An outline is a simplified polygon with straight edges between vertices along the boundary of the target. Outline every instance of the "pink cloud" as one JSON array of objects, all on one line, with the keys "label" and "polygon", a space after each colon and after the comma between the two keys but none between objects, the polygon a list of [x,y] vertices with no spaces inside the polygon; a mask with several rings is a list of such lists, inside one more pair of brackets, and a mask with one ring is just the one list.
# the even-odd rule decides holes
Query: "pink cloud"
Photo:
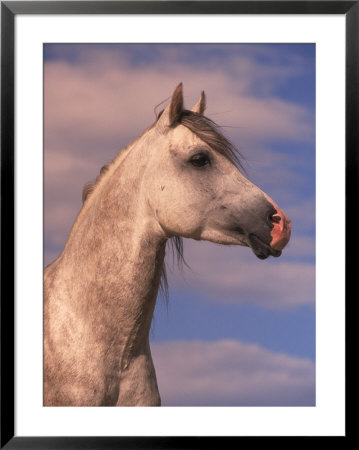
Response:
[{"label": "pink cloud", "polygon": [[[250,304],[272,309],[296,307],[302,305],[314,305],[315,299],[315,266],[310,263],[301,263],[288,260],[284,262],[277,260],[258,261],[248,248],[232,246],[220,246],[205,242],[200,242],[192,240],[185,240],[185,259],[191,269],[184,268],[184,272],[174,269],[170,272],[170,287],[177,289],[190,290],[198,293],[210,300],[222,303]],[[309,248],[311,243],[302,239],[297,245],[305,243]],[[312,248],[309,255],[313,254]]]},{"label": "pink cloud", "polygon": [[[173,59],[166,67],[157,64],[136,68],[129,65],[125,57],[113,58],[113,52],[94,52],[92,59],[80,65],[76,65],[64,62],[46,62],[45,67],[45,121],[47,142],[71,136],[77,140],[81,138],[84,143],[95,141],[99,143],[111,141],[115,145],[120,143],[125,144],[131,139],[135,138],[154,118],[152,108],[170,96],[177,83],[183,80],[185,88],[185,96],[189,107],[196,102],[201,90],[205,89],[208,96],[208,113],[224,125],[241,127],[240,132],[243,140],[260,141],[267,139],[287,139],[306,140],[313,135],[312,117],[305,108],[273,97],[259,98],[246,94],[246,87],[259,77],[266,78],[266,73],[252,61],[245,59],[236,62],[238,76],[217,67],[210,71],[198,67],[194,69]],[[285,73],[285,69],[280,69],[280,73]]]},{"label": "pink cloud", "polygon": [[[113,159],[118,150],[140,135],[154,119],[153,107],[170,96],[177,82],[184,81],[185,99],[188,107],[196,102],[202,89],[206,89],[208,100],[208,115],[223,124],[242,128],[224,130],[234,137],[235,141],[251,148],[251,169],[259,164],[273,170],[260,172],[266,173],[280,184],[284,184],[289,177],[293,181],[296,174],[283,169],[287,162],[282,159],[287,158],[266,150],[263,144],[266,139],[306,139],[313,134],[312,118],[304,108],[273,97],[263,99],[249,96],[248,87],[261,76],[264,80],[267,75],[262,67],[245,57],[233,63],[232,71],[225,71],[217,67],[210,71],[196,67],[195,69],[178,62],[176,51],[164,48],[162,52],[169,52],[168,57],[172,63],[163,68],[155,64],[133,68],[124,54],[109,51],[93,52],[90,59],[85,52],[79,63],[45,62],[45,239],[50,248],[44,259],[49,263],[54,253],[54,246],[61,250],[81,205],[81,192],[84,184],[96,178],[102,165]],[[203,256],[203,246],[197,257],[192,252],[192,243],[186,243],[186,253],[192,267],[203,266],[200,255],[209,261],[201,278],[212,287],[211,279],[221,278],[218,287],[207,290],[214,292],[221,290],[221,297],[232,298],[235,290],[242,292],[245,300],[252,300],[249,287],[259,283],[253,277],[254,267],[249,249],[236,249],[232,254],[230,249],[206,250],[210,253]],[[275,300],[268,306],[294,305],[313,302],[313,266],[302,264],[287,263],[282,266],[267,265],[262,279]],[[290,299],[287,290],[291,283],[297,286],[304,280],[307,287]],[[193,279],[194,286],[202,292],[207,292],[198,279]],[[230,262],[227,271],[220,277],[222,262]],[[282,77],[289,77],[291,73],[281,69]],[[180,286],[179,277],[175,277],[174,286]],[[279,75],[273,72],[268,79],[273,80]],[[277,285],[273,280],[279,277]]]},{"label": "pink cloud", "polygon": [[236,340],[224,340],[215,342],[192,341],[178,341],[150,344],[156,370],[163,406],[315,406],[315,368],[314,363],[307,359],[289,356],[285,354],[272,352],[254,344],[246,344]]}]

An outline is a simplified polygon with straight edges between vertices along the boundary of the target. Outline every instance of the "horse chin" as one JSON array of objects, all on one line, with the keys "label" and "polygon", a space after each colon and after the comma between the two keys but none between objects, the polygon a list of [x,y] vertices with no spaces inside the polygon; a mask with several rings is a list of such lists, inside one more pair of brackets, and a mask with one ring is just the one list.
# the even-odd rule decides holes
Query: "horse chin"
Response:
[{"label": "horse chin", "polygon": [[249,237],[249,247],[251,248],[253,252],[259,259],[264,260],[268,258],[270,256],[277,257],[281,256],[282,251],[273,249],[270,245],[262,241],[259,237],[254,234],[250,234]]}]

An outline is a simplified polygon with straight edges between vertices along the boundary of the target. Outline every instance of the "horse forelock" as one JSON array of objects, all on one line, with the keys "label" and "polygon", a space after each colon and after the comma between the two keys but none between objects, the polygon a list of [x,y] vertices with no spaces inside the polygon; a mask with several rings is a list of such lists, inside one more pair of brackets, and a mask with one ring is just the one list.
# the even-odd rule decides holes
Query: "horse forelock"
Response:
[{"label": "horse forelock", "polygon": [[191,131],[211,148],[218,153],[224,156],[240,169],[244,171],[244,168],[242,162],[243,157],[238,150],[224,135],[220,130],[220,126],[206,116],[188,110],[184,110],[179,119],[179,123],[186,127]]},{"label": "horse forelock", "polygon": [[[221,127],[212,120],[202,114],[197,113],[190,110],[183,110],[174,124],[173,128],[180,124],[186,127],[216,152],[223,155],[245,173],[245,170],[242,161],[244,158],[237,149],[223,134],[220,129]],[[158,113],[155,124],[159,119],[164,111],[163,109]]]}]

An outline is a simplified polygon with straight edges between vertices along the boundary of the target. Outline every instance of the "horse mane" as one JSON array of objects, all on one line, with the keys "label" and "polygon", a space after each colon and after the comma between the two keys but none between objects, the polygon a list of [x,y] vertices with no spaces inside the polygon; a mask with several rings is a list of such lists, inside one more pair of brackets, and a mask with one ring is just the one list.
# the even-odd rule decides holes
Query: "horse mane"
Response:
[{"label": "horse mane", "polygon": [[[174,127],[180,124],[186,127],[210,147],[215,151],[224,156],[240,169],[245,172],[241,161],[242,156],[234,146],[222,133],[219,126],[213,121],[207,117],[189,110],[183,110],[175,122]],[[179,236],[175,236],[168,240],[168,246],[171,247],[173,263],[176,255],[177,264],[179,268],[183,268],[183,264],[189,267],[184,258],[183,249],[183,238]],[[102,167],[99,174],[94,182],[87,183],[84,187],[82,193],[82,200],[84,204],[96,187],[100,180],[109,169],[113,161]],[[163,269],[160,284],[160,293],[163,297],[167,306],[169,297],[169,287],[166,266],[165,262]],[[156,124],[163,112],[163,109],[157,116],[155,123],[146,130],[147,131]]]},{"label": "horse mane", "polygon": [[82,201],[84,204],[86,200],[93,191],[94,191],[95,187],[98,183],[102,177],[109,169],[109,167],[112,162],[105,164],[100,170],[99,174],[94,182],[90,182],[85,185],[82,192]]}]

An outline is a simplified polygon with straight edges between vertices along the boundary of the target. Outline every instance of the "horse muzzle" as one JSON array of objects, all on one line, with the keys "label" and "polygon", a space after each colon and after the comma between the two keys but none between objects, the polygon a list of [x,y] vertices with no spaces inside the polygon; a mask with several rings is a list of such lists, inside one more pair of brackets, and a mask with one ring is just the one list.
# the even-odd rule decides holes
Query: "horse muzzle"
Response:
[{"label": "horse muzzle", "polygon": [[271,215],[269,219],[272,225],[272,229],[270,233],[271,237],[270,247],[276,251],[280,251],[286,246],[289,241],[291,233],[291,222],[287,215],[280,209],[270,197],[264,194],[268,201],[272,204],[276,211],[275,213]]}]

